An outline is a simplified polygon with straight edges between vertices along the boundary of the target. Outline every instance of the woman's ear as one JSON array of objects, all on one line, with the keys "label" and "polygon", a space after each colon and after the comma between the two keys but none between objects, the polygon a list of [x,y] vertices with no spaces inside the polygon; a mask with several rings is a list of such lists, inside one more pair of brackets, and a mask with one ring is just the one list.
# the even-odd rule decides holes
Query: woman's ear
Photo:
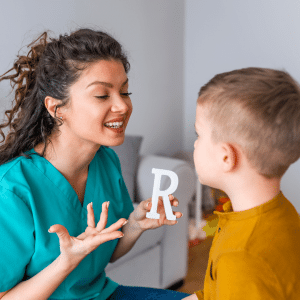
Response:
[{"label": "woman's ear", "polygon": [[59,110],[55,111],[57,106],[58,105],[62,102],[60,101],[59,101],[49,96],[48,95],[45,99],[44,104],[45,102],[45,106],[51,116],[54,118],[56,117],[56,118],[60,117],[60,115]]}]

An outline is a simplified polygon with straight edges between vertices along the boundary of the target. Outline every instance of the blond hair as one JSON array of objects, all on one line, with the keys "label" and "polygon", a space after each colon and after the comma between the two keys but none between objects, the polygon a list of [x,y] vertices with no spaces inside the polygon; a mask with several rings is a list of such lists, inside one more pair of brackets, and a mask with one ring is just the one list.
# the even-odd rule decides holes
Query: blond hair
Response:
[{"label": "blond hair", "polygon": [[281,178],[291,164],[300,158],[300,88],[297,82],[286,72],[277,70],[258,68],[246,68],[218,74],[200,89],[197,103],[206,107],[208,121],[212,124],[212,139],[213,143],[226,142],[238,144],[251,165],[262,175],[267,178]]}]

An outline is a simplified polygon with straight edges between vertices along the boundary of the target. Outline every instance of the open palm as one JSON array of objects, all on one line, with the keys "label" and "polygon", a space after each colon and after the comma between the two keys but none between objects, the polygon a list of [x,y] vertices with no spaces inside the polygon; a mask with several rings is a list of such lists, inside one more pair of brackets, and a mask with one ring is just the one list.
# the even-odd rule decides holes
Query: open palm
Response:
[{"label": "open palm", "polygon": [[109,227],[105,228],[107,224],[108,210],[108,202],[104,202],[102,205],[102,211],[99,222],[95,226],[95,220],[93,208],[92,203],[88,204],[87,209],[87,227],[83,233],[76,237],[70,236],[67,229],[63,226],[59,224],[55,224],[48,229],[50,233],[56,232],[59,239],[61,255],[76,263],[80,262],[81,260],[94,250],[100,245],[108,241],[123,237],[123,233],[118,230],[126,223],[126,219],[122,218],[120,219]]}]

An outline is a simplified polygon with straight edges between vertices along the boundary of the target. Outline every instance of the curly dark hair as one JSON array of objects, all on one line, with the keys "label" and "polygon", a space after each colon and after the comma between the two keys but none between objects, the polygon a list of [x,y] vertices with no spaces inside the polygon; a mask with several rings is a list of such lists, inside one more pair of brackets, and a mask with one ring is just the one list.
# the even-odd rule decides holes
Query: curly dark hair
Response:
[{"label": "curly dark hair", "polygon": [[[3,139],[0,146],[0,165],[5,163],[20,155],[30,157],[24,153],[43,141],[45,146],[41,156],[44,156],[49,140],[50,134],[58,130],[62,122],[55,114],[53,118],[45,107],[44,102],[46,95],[62,101],[56,108],[67,105],[70,99],[69,94],[69,89],[79,78],[81,74],[90,64],[100,60],[114,60],[121,61],[124,67],[126,73],[128,73],[130,66],[126,55],[117,41],[105,32],[97,31],[91,29],[83,28],[71,33],[70,35],[60,35],[58,39],[51,38],[47,39],[48,33],[47,31],[40,35],[35,41],[27,46],[31,48],[27,56],[18,56],[12,68],[4,74],[0,76],[0,81],[9,79],[13,90],[17,84],[12,109],[4,112],[9,121],[0,124],[0,133]],[[6,137],[1,128],[9,126],[9,132]],[[7,76],[3,76],[13,70],[15,74]]]}]

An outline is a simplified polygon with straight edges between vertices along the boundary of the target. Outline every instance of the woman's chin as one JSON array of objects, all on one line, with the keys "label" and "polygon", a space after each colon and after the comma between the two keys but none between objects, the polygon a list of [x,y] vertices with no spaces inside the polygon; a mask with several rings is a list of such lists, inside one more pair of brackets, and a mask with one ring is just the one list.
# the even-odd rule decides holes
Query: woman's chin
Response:
[{"label": "woman's chin", "polygon": [[123,144],[125,139],[125,135],[124,134],[122,138],[120,135],[120,137],[113,139],[108,139],[107,143],[103,144],[106,146],[111,147],[119,146]]}]

